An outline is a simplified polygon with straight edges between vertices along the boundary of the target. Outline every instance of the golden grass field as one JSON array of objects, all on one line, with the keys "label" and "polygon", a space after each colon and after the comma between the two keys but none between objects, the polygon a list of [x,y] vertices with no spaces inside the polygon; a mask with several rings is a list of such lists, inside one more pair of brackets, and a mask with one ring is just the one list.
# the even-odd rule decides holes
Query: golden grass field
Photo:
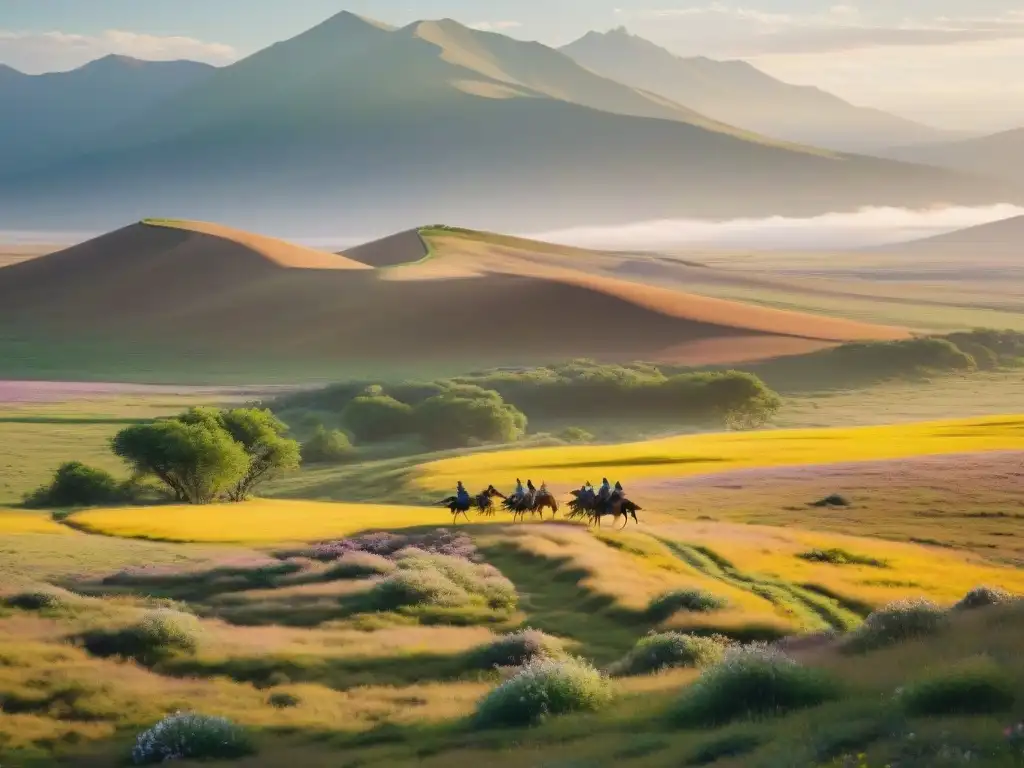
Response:
[{"label": "golden grass field", "polygon": [[1024,449],[1024,416],[1007,415],[971,419],[850,428],[786,430],[688,435],[625,445],[564,447],[488,452],[436,461],[418,467],[414,481],[423,488],[438,491],[453,487],[460,479],[469,487],[506,486],[518,476],[565,487],[579,487],[586,479],[598,483],[602,475],[626,483],[644,478],[691,476],[751,468],[906,458],[920,456]]}]

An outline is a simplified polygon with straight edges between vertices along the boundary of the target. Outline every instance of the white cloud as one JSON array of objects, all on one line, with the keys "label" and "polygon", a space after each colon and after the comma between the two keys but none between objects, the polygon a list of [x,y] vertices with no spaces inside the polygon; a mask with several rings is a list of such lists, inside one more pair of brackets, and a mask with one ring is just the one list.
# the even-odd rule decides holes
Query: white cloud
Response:
[{"label": "white cloud", "polygon": [[466,26],[479,31],[496,32],[518,28],[522,26],[521,22],[509,20],[504,21],[484,21],[471,23]]},{"label": "white cloud", "polygon": [[920,210],[897,208],[866,208],[851,213],[830,213],[808,218],[791,218],[778,216],[760,219],[738,219],[714,222],[697,220],[665,220],[633,223],[624,226],[586,227],[524,235],[535,239],[581,247],[620,250],[652,250],[694,247],[821,250],[855,248],[918,239],[1024,214],[1024,208],[1006,204],[984,207],[949,207]]},{"label": "white cloud", "polygon": [[113,29],[94,35],[73,34],[60,31],[38,32],[20,32],[0,29],[0,62],[30,74],[71,69],[106,55],[115,54],[148,60],[190,59],[215,64],[222,64],[238,59],[238,52],[229,45],[204,41],[182,36],[160,36]]}]

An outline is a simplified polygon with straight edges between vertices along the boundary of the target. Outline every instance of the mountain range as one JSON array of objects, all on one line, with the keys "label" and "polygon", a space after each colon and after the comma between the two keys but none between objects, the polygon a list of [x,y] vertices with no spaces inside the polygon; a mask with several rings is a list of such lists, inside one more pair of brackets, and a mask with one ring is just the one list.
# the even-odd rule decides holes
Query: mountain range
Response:
[{"label": "mountain range", "polygon": [[605,33],[593,31],[560,50],[590,70],[634,87],[655,93],[722,121],[781,139],[843,151],[868,152],[893,146],[954,140],[960,138],[955,132],[938,130],[876,109],[855,106],[816,87],[792,85],[773,78],[745,61],[735,60],[720,61],[702,57],[681,57],[621,27]]},{"label": "mountain range", "polygon": [[987,136],[924,146],[913,145],[891,148],[882,152],[885,156],[910,162],[922,163],[950,169],[983,174],[1005,179],[1024,186],[1024,128],[1018,128]]},{"label": "mountain range", "polygon": [[[451,20],[419,22],[397,29],[344,12],[302,34],[221,69],[161,67],[166,86],[133,99],[134,90],[112,88],[93,97],[93,116],[77,131],[72,106],[32,120],[46,124],[31,152],[0,165],[0,229],[105,229],[152,215],[210,219],[292,235],[376,234],[435,221],[457,221],[480,228],[520,231],[657,218],[807,215],[871,205],[913,206],[1015,202],[1024,196],[1015,186],[968,174],[792,144],[736,127],[664,96],[605,77],[550,47],[470,29]],[[130,70],[121,59],[104,63]]]}]

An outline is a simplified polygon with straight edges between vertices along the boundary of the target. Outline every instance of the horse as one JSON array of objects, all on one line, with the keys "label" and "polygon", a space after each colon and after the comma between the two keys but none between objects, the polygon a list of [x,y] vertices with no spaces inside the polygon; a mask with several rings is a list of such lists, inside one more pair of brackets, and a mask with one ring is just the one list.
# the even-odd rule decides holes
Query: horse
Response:
[{"label": "horse", "polygon": [[539,514],[542,521],[545,509],[552,509],[552,520],[559,511],[559,506],[557,501],[552,493],[546,489],[546,485],[542,482],[541,489],[534,494],[530,510],[532,514]]},{"label": "horse", "polygon": [[453,515],[453,524],[460,514],[469,521],[467,512],[474,505],[482,516],[490,516],[494,514],[492,498],[496,497],[507,498],[491,485],[487,489],[469,499],[468,503],[464,501],[460,502],[457,496],[450,496],[438,503],[442,506],[447,506]]},{"label": "horse", "polygon": [[507,499],[507,497],[496,489],[493,485],[489,485],[485,490],[475,496],[473,500],[477,508],[478,513],[484,516],[492,517],[495,513],[493,498]]},{"label": "horse", "polygon": [[567,517],[573,519],[588,518],[588,524],[596,524],[600,527],[602,517],[610,516],[616,521],[620,516],[624,517],[623,529],[627,524],[630,516],[638,524],[636,513],[643,508],[628,499],[620,483],[616,483],[615,489],[607,499],[603,499],[589,487],[585,486],[578,490],[571,491],[573,499],[570,503],[570,511]]},{"label": "horse", "polygon": [[541,490],[534,487],[531,480],[527,480],[527,492],[521,496],[508,497],[503,504],[504,508],[513,514],[513,521],[517,518],[524,519],[527,512],[535,515],[540,514],[542,520],[544,509],[551,509],[554,516],[558,511],[558,502],[542,483]]}]

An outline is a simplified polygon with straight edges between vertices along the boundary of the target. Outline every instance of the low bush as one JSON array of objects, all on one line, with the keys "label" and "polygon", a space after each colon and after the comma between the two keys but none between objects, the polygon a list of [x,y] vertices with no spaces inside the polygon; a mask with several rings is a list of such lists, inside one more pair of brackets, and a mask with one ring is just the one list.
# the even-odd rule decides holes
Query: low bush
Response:
[{"label": "low bush", "polygon": [[342,422],[352,433],[359,442],[379,442],[415,433],[412,407],[389,396],[381,394],[369,394],[354,398],[344,409],[341,414]]},{"label": "low bush", "polygon": [[160,609],[148,613],[136,624],[120,630],[99,630],[86,633],[82,639],[87,650],[99,656],[116,656],[133,659],[144,665],[151,665],[177,654],[191,653],[197,650],[201,628],[195,616],[166,609]]},{"label": "low bush", "polygon": [[721,660],[729,642],[723,638],[713,637],[704,637],[674,632],[652,633],[640,639],[631,651],[621,660],[614,664],[611,671],[617,675],[634,675],[654,673],[670,668],[687,667],[704,667],[709,666]]},{"label": "low bush", "polygon": [[576,427],[568,427],[561,431],[556,437],[567,443],[583,444],[593,442],[595,438],[593,434],[582,428]]},{"label": "low bush", "polygon": [[460,557],[428,552],[412,547],[401,551],[395,555],[395,560],[400,569],[417,572],[436,573],[467,594],[483,601],[490,609],[513,609],[519,600],[514,586],[499,570],[488,564],[473,563]]},{"label": "low bush", "polygon": [[519,667],[539,659],[561,659],[565,654],[561,641],[540,631],[529,629],[525,629],[501,636],[489,644],[480,647],[470,652],[472,667],[483,669],[491,669],[497,667]]},{"label": "low bush", "polygon": [[379,575],[387,575],[393,573],[398,567],[393,561],[384,556],[366,552],[353,551],[344,553],[327,572],[326,577],[332,579],[356,579]]},{"label": "low bush", "polygon": [[40,487],[26,496],[24,502],[25,506],[32,508],[67,507],[84,507],[116,504],[125,501],[126,488],[109,473],[104,470],[88,466],[79,462],[69,462],[63,464],[56,470],[50,483]]},{"label": "low bush", "polygon": [[878,568],[887,568],[889,562],[867,556],[858,555],[839,548],[832,548],[827,550],[815,549],[797,555],[797,557],[808,561],[838,565],[860,565]]},{"label": "low bush", "polygon": [[767,645],[758,643],[727,650],[719,663],[703,671],[699,679],[684,692],[673,713],[677,722],[684,726],[706,726],[719,725],[738,719],[756,716],[771,716],[818,705],[836,697],[839,691],[837,683],[821,671],[803,666],[791,658]]},{"label": "low bush", "polygon": [[572,712],[595,711],[609,703],[613,695],[610,682],[588,663],[575,657],[562,660],[537,659],[522,667],[519,672],[490,692],[478,705],[475,720],[479,727],[535,725],[549,717]]},{"label": "low bush", "polygon": [[312,435],[301,447],[301,459],[303,464],[338,463],[352,458],[354,449],[347,435],[339,430],[328,430],[320,424]]},{"label": "low bush", "polygon": [[686,590],[674,590],[655,597],[648,605],[647,613],[650,618],[656,621],[664,621],[680,611],[684,611],[705,613],[723,609],[728,606],[728,601],[711,593],[701,590],[690,589]]},{"label": "low bush", "polygon": [[931,677],[909,685],[897,693],[897,699],[908,714],[916,716],[936,716],[994,714],[1012,709],[1015,702],[1015,689],[1007,674],[991,661],[985,658],[972,660],[941,671]]},{"label": "low bush", "polygon": [[936,633],[944,627],[947,621],[947,614],[942,608],[930,601],[923,599],[913,599],[894,602],[870,614],[859,628],[851,634],[845,645],[846,650],[853,652],[865,652]]},{"label": "low bush", "polygon": [[1016,596],[1002,589],[985,586],[979,586],[974,588],[969,592],[953,607],[957,611],[968,610],[1010,603],[1019,600]]},{"label": "low bush", "polygon": [[226,719],[191,713],[176,713],[165,718],[138,736],[132,752],[132,759],[135,765],[148,765],[185,759],[204,760],[217,760],[239,758],[255,752],[246,730]]},{"label": "low bush", "polygon": [[275,692],[269,696],[268,703],[275,708],[280,709],[297,707],[301,702],[301,699],[296,695],[284,692]]},{"label": "low bush", "polygon": [[8,606],[27,611],[56,611],[71,607],[70,593],[65,593],[61,590],[44,588],[26,591],[12,595],[4,600]]},{"label": "low bush", "polygon": [[468,593],[436,571],[424,569],[420,570],[398,570],[374,586],[370,594],[370,599],[375,609],[382,611],[395,611],[403,608],[424,606],[435,607],[456,607],[468,605],[471,601]]}]

